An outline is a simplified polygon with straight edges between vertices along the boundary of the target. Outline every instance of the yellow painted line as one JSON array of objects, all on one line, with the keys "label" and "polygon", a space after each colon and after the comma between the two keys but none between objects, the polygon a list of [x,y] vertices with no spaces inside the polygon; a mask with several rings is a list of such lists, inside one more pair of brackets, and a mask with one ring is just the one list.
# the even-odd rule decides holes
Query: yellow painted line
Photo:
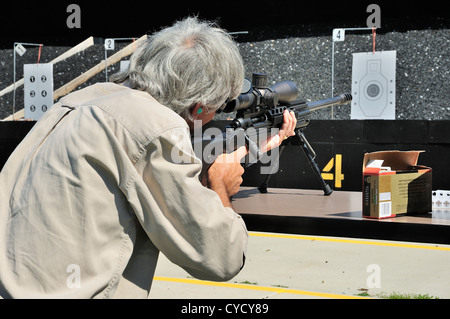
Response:
[{"label": "yellow painted line", "polygon": [[155,276],[153,280],[159,281],[163,281],[179,283],[219,287],[250,290],[269,292],[301,295],[306,296],[311,296],[324,298],[339,299],[370,299],[365,297],[343,295],[337,294],[323,293],[307,291],[286,288],[276,287],[270,287],[244,284],[221,282],[207,281],[203,280],[191,279],[176,278]]},{"label": "yellow painted line", "polygon": [[295,235],[264,233],[254,233],[250,232],[249,235],[255,237],[268,237],[275,238],[294,239],[316,241],[320,241],[340,243],[344,243],[359,244],[379,246],[392,247],[410,248],[421,249],[438,250],[445,251],[450,251],[450,247],[443,247],[427,245],[413,244],[408,244],[400,243],[371,241],[335,238],[317,237],[311,236]]}]

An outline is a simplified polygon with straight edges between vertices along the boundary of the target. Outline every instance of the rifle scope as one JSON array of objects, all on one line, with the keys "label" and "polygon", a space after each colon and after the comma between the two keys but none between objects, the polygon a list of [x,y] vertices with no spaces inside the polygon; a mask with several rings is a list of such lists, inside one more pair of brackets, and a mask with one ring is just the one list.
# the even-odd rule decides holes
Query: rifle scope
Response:
[{"label": "rifle scope", "polygon": [[243,86],[250,88],[245,92],[241,93],[239,97],[227,103],[225,107],[221,111],[228,113],[243,109],[252,108],[258,106],[276,107],[279,102],[286,103],[293,101],[298,97],[298,88],[292,81],[284,81],[276,83],[272,87],[267,87],[267,75],[263,73],[253,73],[252,82],[248,85],[249,80],[246,79],[247,83]]}]

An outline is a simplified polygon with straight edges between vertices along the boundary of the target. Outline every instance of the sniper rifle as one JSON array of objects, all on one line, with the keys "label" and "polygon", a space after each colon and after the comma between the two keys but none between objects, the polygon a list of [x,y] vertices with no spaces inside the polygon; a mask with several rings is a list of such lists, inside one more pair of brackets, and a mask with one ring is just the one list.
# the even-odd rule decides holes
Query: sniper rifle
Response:
[{"label": "sniper rifle", "polygon": [[[211,150],[215,151],[201,157],[203,161],[203,167],[200,179],[205,174],[217,156],[224,152],[230,153],[243,145],[235,142],[243,141],[247,147],[250,155],[258,161],[263,155],[253,137],[263,130],[269,130],[273,128],[280,129],[283,123],[283,114],[285,110],[293,111],[297,120],[295,135],[287,139],[281,144],[275,167],[277,170],[279,158],[285,146],[293,143],[299,143],[307,157],[312,169],[318,178],[325,195],[330,195],[333,191],[321,176],[320,170],[315,160],[316,154],[307,139],[303,131],[310,122],[310,116],[313,111],[337,105],[348,104],[352,99],[352,95],[348,93],[317,101],[307,102],[297,99],[298,93],[297,85],[290,81],[284,81],[276,83],[272,87],[267,87],[267,75],[263,73],[253,73],[251,82],[246,79],[239,97],[227,103],[219,112],[236,112],[236,116],[225,128],[221,135],[214,138],[203,135],[200,142],[202,151],[207,146]],[[266,193],[269,179],[273,173],[269,173],[262,184],[258,188],[261,193]],[[200,141],[193,141],[195,151],[195,144]]]}]

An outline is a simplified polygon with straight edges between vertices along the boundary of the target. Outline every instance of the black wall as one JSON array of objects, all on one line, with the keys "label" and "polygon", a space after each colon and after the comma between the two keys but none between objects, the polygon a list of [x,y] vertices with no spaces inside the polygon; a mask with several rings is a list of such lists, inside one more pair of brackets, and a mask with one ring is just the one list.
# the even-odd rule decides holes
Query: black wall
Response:
[{"label": "black wall", "polygon": [[[317,154],[316,160],[321,172],[331,159],[340,154],[342,158],[341,172],[344,176],[340,187],[336,188],[333,180],[327,181],[333,189],[347,191],[361,191],[362,185],[362,165],[364,153],[385,150],[425,150],[419,157],[419,164],[431,167],[433,171],[433,189],[450,190],[450,120],[436,121],[404,120],[312,120],[304,132],[310,143]],[[294,144],[286,147],[280,158],[280,166],[278,172],[271,177],[269,187],[312,189],[321,189],[321,185],[314,174],[301,147]],[[2,168],[10,154],[36,122],[30,121],[0,122],[0,168]],[[259,186],[265,176],[260,174],[260,164],[254,164],[246,169],[243,186]],[[336,160],[335,165],[328,173],[336,176]],[[218,127],[224,127],[225,121],[213,123]]]},{"label": "black wall", "polygon": [[0,121],[0,171],[10,155],[25,136],[34,125],[36,121]]},{"label": "black wall", "polygon": [[[450,157],[450,121],[386,120],[312,120],[304,132],[316,153],[316,160],[321,172],[331,159],[335,158],[334,167],[328,172],[336,176],[336,155],[340,153],[342,160],[341,172],[344,176],[339,188],[334,186],[335,179],[327,181],[334,190],[354,191],[362,191],[362,166],[364,154],[370,152],[389,150],[424,150],[425,152],[420,155],[418,164],[428,166],[433,169],[433,189],[450,189],[450,173],[449,169]],[[286,147],[281,156],[279,171],[270,178],[269,187],[316,189],[321,189],[321,185],[313,172],[301,147],[293,145]],[[259,186],[264,179],[264,175],[260,175],[260,166],[256,164],[249,167],[244,176],[244,186]]]},{"label": "black wall", "polygon": [[[23,42],[42,43],[46,45],[75,45],[90,36],[99,37],[130,37],[152,32],[170,24],[175,20],[190,15],[198,15],[201,19],[218,20],[221,26],[230,31],[236,31],[262,27],[279,32],[285,32],[284,27],[289,25],[300,24],[312,26],[308,32],[330,34],[330,26],[351,27],[366,26],[366,19],[371,14],[366,12],[367,6],[372,3],[379,4],[381,9],[381,33],[393,28],[406,30],[433,27],[438,17],[449,19],[445,2],[433,0],[424,2],[396,1],[362,1],[358,0],[326,2],[322,1],[265,0],[253,1],[238,1],[234,0],[222,1],[140,1],[124,2],[72,0],[54,1],[42,0],[40,1],[12,1],[0,11],[0,22],[1,48],[11,48],[14,42]],[[79,4],[81,11],[81,28],[68,28],[66,21],[72,12],[67,12],[68,4]],[[327,25],[324,30],[320,25]]]}]

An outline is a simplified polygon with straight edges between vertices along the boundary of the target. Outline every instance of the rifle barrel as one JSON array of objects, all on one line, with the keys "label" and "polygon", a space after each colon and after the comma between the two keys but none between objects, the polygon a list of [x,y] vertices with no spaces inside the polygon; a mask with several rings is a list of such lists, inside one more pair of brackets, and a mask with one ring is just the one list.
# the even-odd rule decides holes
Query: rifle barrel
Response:
[{"label": "rifle barrel", "polygon": [[306,108],[311,111],[315,111],[324,108],[329,107],[335,105],[340,105],[345,104],[351,101],[353,96],[349,93],[345,93],[334,97],[312,102],[306,103],[307,107]]}]

